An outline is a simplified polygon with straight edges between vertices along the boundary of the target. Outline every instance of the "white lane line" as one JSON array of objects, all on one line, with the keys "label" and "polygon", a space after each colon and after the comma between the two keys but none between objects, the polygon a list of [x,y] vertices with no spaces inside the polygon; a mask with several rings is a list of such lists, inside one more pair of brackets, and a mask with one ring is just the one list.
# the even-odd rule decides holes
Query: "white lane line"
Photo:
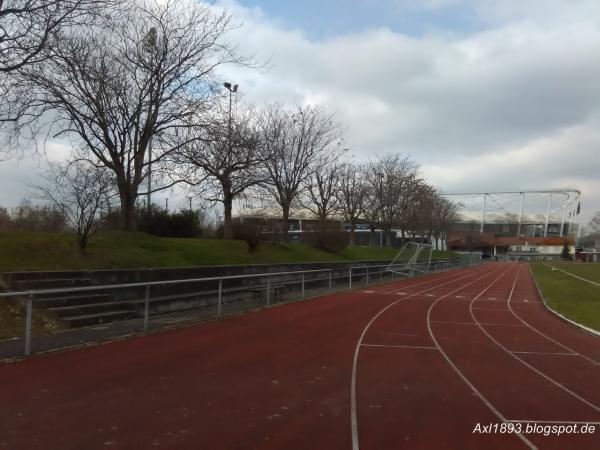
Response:
[{"label": "white lane line", "polygon": [[[522,359],[512,352],[491,335],[484,327],[479,324],[473,312],[473,305],[475,299],[470,304],[470,312],[473,320],[478,323],[480,330],[482,330],[488,337],[491,340],[508,354],[536,373],[552,383],[556,386],[592,408],[600,413],[600,407],[582,397],[565,386],[547,375]],[[521,266],[520,265],[516,275],[507,301],[509,302],[513,294],[519,274],[521,270]]]},{"label": "white lane line", "polygon": [[600,425],[600,422],[588,421],[590,422],[584,421],[568,421],[546,420],[528,420],[516,419],[512,419],[508,422],[519,423],[528,423],[551,424],[573,424],[582,425],[586,424],[593,425]]},{"label": "white lane line", "polygon": [[[389,291],[388,290],[381,293],[386,294],[397,293],[402,292],[413,287],[419,286],[446,279],[456,277],[457,275],[461,275],[465,273],[469,273],[471,274],[486,271],[482,269],[487,269],[487,266],[482,265],[475,268],[460,269],[453,273],[446,273],[439,277],[440,278],[435,277],[432,279],[433,276],[436,275],[435,273],[427,280],[421,282],[408,285],[404,285],[398,288],[395,288]],[[468,269],[472,269],[469,272]]]},{"label": "white lane line", "polygon": [[575,353],[559,352],[549,352],[529,351],[511,351],[511,353],[516,354],[523,354],[544,355],[553,355],[572,356],[579,356]]},{"label": "white lane line", "polygon": [[[473,272],[478,276],[480,271],[478,271],[468,272],[463,276],[456,278],[457,273],[452,274],[455,279],[435,286],[397,300],[383,308],[371,318],[364,328],[359,338],[354,351],[352,372],[351,379],[351,424],[352,450],[359,450],[357,412],[356,389],[356,379],[358,356],[364,338],[371,325],[386,311],[393,306],[411,297],[424,293],[442,286],[456,282],[473,276]],[[476,279],[484,278],[489,272]],[[452,290],[452,293],[457,292]]]},{"label": "white lane line", "polygon": [[401,345],[397,345],[375,344],[364,344],[364,343],[360,346],[367,347],[374,347],[395,348],[403,348],[416,349],[420,349],[439,350],[435,347],[427,346],[419,346]]},{"label": "white lane line", "polygon": [[[547,339],[568,351],[578,354],[581,357],[591,362],[595,365],[600,365],[600,361],[598,361],[592,358],[582,354],[563,344],[534,327],[530,323],[526,321],[517,314],[511,307],[511,303],[515,303],[509,298],[507,304],[509,309],[514,316],[521,322],[526,326],[541,336]],[[531,273],[529,276],[533,276]],[[534,302],[537,303],[542,303],[540,302]]]},{"label": "white lane line", "polygon": [[[474,322],[461,322],[443,321],[439,321],[433,320],[430,322],[435,323],[447,324],[464,325],[478,325]],[[481,323],[482,325],[489,326],[499,326],[520,327],[525,327],[524,325],[518,324],[495,323],[494,323]]]},{"label": "white lane line", "polygon": [[[459,376],[479,398],[501,421],[506,422],[508,421],[501,412],[483,395],[450,358],[440,345],[433,332],[431,325],[430,316],[434,306],[442,299],[440,298],[430,306],[427,315],[427,323],[430,336],[435,344],[439,349],[446,362],[450,365]],[[477,296],[474,300],[481,296],[488,290],[510,270],[510,267],[501,274]],[[515,433],[530,449],[537,450],[537,447],[521,433]]]}]

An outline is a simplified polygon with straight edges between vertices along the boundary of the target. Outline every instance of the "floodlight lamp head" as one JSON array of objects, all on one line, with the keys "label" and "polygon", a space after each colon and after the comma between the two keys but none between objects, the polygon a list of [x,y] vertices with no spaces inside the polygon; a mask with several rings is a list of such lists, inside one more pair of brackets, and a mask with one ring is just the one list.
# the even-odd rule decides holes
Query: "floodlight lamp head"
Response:
[{"label": "floodlight lamp head", "polygon": [[233,87],[233,92],[236,93],[238,89],[238,84],[235,84]]},{"label": "floodlight lamp head", "polygon": [[224,82],[223,84],[225,88],[228,88],[226,89],[231,90],[231,85],[232,87],[231,83],[227,82]]}]

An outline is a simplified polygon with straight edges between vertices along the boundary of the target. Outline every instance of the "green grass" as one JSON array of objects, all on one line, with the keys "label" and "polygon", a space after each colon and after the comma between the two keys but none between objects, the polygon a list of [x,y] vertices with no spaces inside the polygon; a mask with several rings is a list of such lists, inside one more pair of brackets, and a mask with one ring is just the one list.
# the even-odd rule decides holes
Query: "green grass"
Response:
[{"label": "green grass", "polygon": [[[549,306],[572,320],[596,330],[600,331],[600,287],[574,278],[560,271],[552,271],[549,266],[541,263],[535,263],[531,265],[532,271]],[[600,281],[600,264],[557,264],[557,267],[583,277],[596,281]]]},{"label": "green grass", "polygon": [[[340,253],[334,254],[300,244],[262,244],[255,254],[248,253],[245,242],[232,240],[160,238],[141,233],[110,232],[98,234],[91,239],[86,254],[81,254],[77,248],[74,236],[66,233],[20,232],[0,232],[0,271],[61,270],[84,269],[110,269],[156,267],[177,267],[211,265],[275,263],[327,262],[362,260],[390,260],[398,253],[397,249],[384,248],[348,247]],[[434,252],[434,258],[440,259],[452,257],[454,252]]]}]

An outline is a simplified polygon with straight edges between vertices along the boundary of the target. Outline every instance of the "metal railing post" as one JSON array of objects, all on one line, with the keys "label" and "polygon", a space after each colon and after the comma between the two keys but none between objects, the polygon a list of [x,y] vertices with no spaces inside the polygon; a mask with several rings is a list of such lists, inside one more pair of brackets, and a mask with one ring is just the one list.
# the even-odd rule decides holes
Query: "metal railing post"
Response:
[{"label": "metal railing post", "polygon": [[218,298],[217,311],[217,315],[220,317],[222,313],[222,290],[223,280],[221,279],[219,279],[218,290]]},{"label": "metal railing post", "polygon": [[380,283],[383,282],[383,270],[380,270]]},{"label": "metal railing post", "polygon": [[369,268],[367,265],[366,270],[366,286],[369,286]]},{"label": "metal railing post", "polygon": [[301,279],[301,294],[303,300],[305,296],[305,274],[306,273],[302,272]]},{"label": "metal railing post", "polygon": [[332,290],[332,269],[329,269],[329,292],[333,291]]},{"label": "metal railing post", "polygon": [[352,268],[349,268],[349,290],[352,290]]},{"label": "metal railing post", "polygon": [[267,280],[266,297],[266,303],[268,307],[270,304],[270,275],[267,275]]},{"label": "metal railing post", "polygon": [[34,294],[30,293],[27,299],[26,308],[26,315],[25,338],[25,355],[27,356],[31,354],[31,349],[32,327],[32,315],[33,299],[33,295]]},{"label": "metal railing post", "polygon": [[149,328],[149,307],[150,289],[150,285],[148,284],[147,283],[145,291],[144,310],[144,332],[148,332]]}]

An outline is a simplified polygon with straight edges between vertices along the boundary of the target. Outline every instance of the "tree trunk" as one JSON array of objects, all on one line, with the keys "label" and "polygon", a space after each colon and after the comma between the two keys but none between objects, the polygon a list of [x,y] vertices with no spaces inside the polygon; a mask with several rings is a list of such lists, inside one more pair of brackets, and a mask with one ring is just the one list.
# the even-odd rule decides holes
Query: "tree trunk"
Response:
[{"label": "tree trunk", "polygon": [[371,225],[370,230],[370,247],[375,247],[376,245],[376,239],[375,226],[373,225]]},{"label": "tree trunk", "polygon": [[355,222],[352,218],[350,221],[350,245],[353,246],[355,245]]},{"label": "tree trunk", "polygon": [[386,246],[388,247],[392,247],[392,231],[390,230],[386,230]]},{"label": "tree trunk", "polygon": [[282,240],[284,243],[288,243],[289,219],[290,205],[285,203],[282,207],[283,218],[282,223]]},{"label": "tree trunk", "polygon": [[87,233],[83,233],[78,236],[78,246],[81,252],[84,253],[87,246],[88,241],[88,237]]},{"label": "tree trunk", "polygon": [[233,199],[230,192],[224,191],[224,198],[223,202],[224,208],[224,239],[233,239],[234,237],[233,233],[232,216],[232,207]]},{"label": "tree trunk", "polygon": [[125,231],[136,231],[135,202],[137,198],[137,189],[134,188],[126,183],[119,183],[120,209],[121,229]]}]

